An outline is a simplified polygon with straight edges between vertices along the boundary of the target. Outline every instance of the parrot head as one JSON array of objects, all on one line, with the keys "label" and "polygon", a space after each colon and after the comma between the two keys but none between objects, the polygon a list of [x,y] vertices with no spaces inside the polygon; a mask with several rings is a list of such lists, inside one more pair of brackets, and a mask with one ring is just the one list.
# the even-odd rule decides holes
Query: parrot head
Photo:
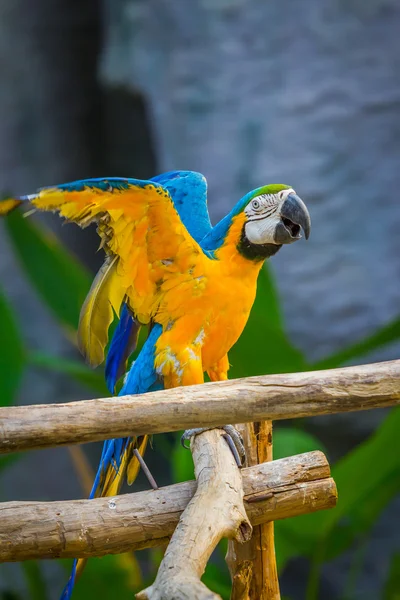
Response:
[{"label": "parrot head", "polygon": [[240,252],[248,258],[259,260],[263,260],[276,253],[283,244],[290,244],[302,238],[301,230],[303,230],[305,238],[308,239],[311,227],[311,221],[309,213],[304,203],[291,187],[281,184],[274,184],[259,188],[249,193],[242,199],[241,206],[244,223],[238,248]]}]

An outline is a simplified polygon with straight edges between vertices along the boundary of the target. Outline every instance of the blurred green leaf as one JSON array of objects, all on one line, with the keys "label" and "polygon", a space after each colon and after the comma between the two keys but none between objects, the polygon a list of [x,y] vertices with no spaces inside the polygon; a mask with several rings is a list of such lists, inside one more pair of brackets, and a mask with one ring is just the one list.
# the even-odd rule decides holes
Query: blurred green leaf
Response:
[{"label": "blurred green leaf", "polygon": [[328,369],[335,368],[351,361],[358,360],[363,356],[368,354],[382,347],[400,340],[400,319],[395,319],[380,329],[370,336],[338,352],[333,354],[311,366],[312,369]]},{"label": "blurred green leaf", "polygon": [[281,573],[287,565],[288,561],[296,555],[294,551],[293,546],[287,531],[284,527],[285,521],[274,521],[274,532],[275,550],[278,573]]},{"label": "blurred green leaf", "polygon": [[80,310],[91,284],[91,278],[82,265],[67,252],[54,236],[38,227],[28,218],[24,218],[19,211],[15,211],[4,221],[17,255],[21,261],[30,280],[47,305],[64,325],[76,331]]},{"label": "blurred green leaf", "polygon": [[303,430],[292,427],[275,427],[273,433],[273,455],[274,459],[282,458],[316,450],[320,450],[326,452],[321,442],[314,436]]},{"label": "blurred green leaf", "polygon": [[13,311],[3,295],[0,292],[0,328],[1,344],[2,348],[0,352],[0,406],[8,406],[13,402],[20,383],[25,360],[22,342]]},{"label": "blurred green leaf", "polygon": [[22,454],[18,454],[12,453],[14,454],[4,455],[0,456],[0,472],[4,469],[12,465],[21,455]]},{"label": "blurred green leaf", "polygon": [[0,563],[0,600],[26,600],[26,593],[24,597],[21,593],[19,588],[23,586],[18,586],[18,593],[16,590],[18,578],[22,578],[21,570],[10,563]]},{"label": "blurred green leaf", "polygon": [[[102,557],[90,558],[81,577],[74,587],[73,596],[74,600],[87,600],[91,598],[97,598],[125,600],[132,600],[134,592],[138,592],[142,584],[141,577],[133,567],[129,560],[129,556],[121,555],[109,555]],[[63,561],[68,567],[68,571],[71,565],[71,561]],[[63,585],[67,581],[68,575],[65,582],[61,584],[60,593]]]},{"label": "blurred green leaf", "polygon": [[221,561],[221,565],[211,561],[207,564],[205,572],[202,578],[203,583],[210,589],[218,594],[225,600],[229,600],[231,592],[231,582],[228,569],[225,562]]},{"label": "blurred green leaf", "polygon": [[384,590],[384,595],[383,600],[400,600],[400,553],[395,553],[392,558],[388,578]]},{"label": "blurred green leaf", "polygon": [[371,496],[367,502],[361,502],[357,508],[351,510],[341,518],[330,535],[326,547],[326,555],[327,559],[335,557],[349,548],[356,538],[366,535],[378,518],[382,511],[388,504],[400,491],[399,475],[396,479],[390,474],[386,479],[381,481],[380,485],[371,492]]},{"label": "blurred green leaf", "polygon": [[30,596],[31,600],[44,600],[48,599],[45,581],[42,572],[39,562],[32,560],[21,562],[21,566],[23,570]]},{"label": "blurred green leaf", "polygon": [[[315,450],[320,450],[325,452],[323,445],[316,437],[302,430],[291,427],[275,427],[273,434],[273,451],[274,459],[282,458]],[[275,545],[278,571],[282,571],[286,565],[289,559],[295,556],[293,543],[291,538],[290,521],[285,520],[275,522]]]},{"label": "blurred green leaf", "polygon": [[247,376],[307,370],[307,364],[300,351],[292,345],[283,328],[277,293],[269,270],[265,267],[261,270],[258,281],[257,295],[247,324],[239,340],[231,350],[228,356],[232,365],[230,372],[230,378],[245,377]]},{"label": "blurred green leaf", "polygon": [[367,536],[364,536],[357,541],[356,547],[352,549],[351,565],[348,570],[345,586],[342,594],[343,600],[353,600],[357,595],[357,585],[365,563],[366,555],[368,548],[368,540]]},{"label": "blurred green leaf", "polygon": [[176,484],[182,482],[195,479],[192,455],[190,450],[183,448],[180,441],[181,436],[183,432],[181,432],[176,436],[175,445],[172,454],[172,459],[171,464],[173,480]]},{"label": "blurred green leaf", "polygon": [[[362,507],[368,515],[368,509],[375,504],[374,493],[392,481],[397,482],[400,490],[400,440],[399,436],[400,426],[400,408],[391,411],[379,428],[372,436],[338,462],[333,468],[332,473],[338,487],[339,499],[335,510],[324,513],[324,526],[326,532],[332,531],[343,516],[351,514],[351,518],[354,523],[359,522]],[[369,518],[364,524],[369,526]]]},{"label": "blurred green leaf", "polygon": [[338,503],[336,508],[286,520],[279,526],[280,532],[292,544],[293,550],[292,556],[305,555],[311,557],[316,547],[320,547],[327,558],[332,558],[350,546],[358,534],[364,534],[369,530],[381,511],[400,490],[400,458],[399,445],[400,409],[393,409],[377,431],[368,439],[339,461],[332,469],[332,475],[338,487]]},{"label": "blurred green leaf", "polygon": [[0,600],[23,600],[21,596],[15,592],[11,590],[2,590],[4,591],[0,591]]},{"label": "blurred green leaf", "polygon": [[264,321],[268,326],[268,328],[283,331],[284,327],[283,319],[280,306],[280,301],[275,281],[268,263],[265,263],[261,270],[257,283],[257,294],[260,293],[262,297],[259,309],[263,311],[264,315]]},{"label": "blurred green leaf", "polygon": [[27,357],[28,362],[34,366],[69,375],[77,381],[98,392],[104,396],[111,396],[104,380],[104,374],[102,370],[98,371],[94,371],[82,363],[76,361],[59,358],[39,352],[30,352]]}]

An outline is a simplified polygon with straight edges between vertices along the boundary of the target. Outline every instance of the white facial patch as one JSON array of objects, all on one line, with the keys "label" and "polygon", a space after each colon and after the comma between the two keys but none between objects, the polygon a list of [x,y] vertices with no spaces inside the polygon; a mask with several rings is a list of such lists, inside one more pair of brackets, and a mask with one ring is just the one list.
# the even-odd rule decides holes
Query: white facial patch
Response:
[{"label": "white facial patch", "polygon": [[280,221],[280,208],[290,193],[295,193],[293,189],[285,189],[275,194],[263,194],[252,199],[246,207],[244,211],[248,220],[245,225],[245,233],[248,240],[254,244],[275,244],[274,237],[276,228]]},{"label": "white facial patch", "polygon": [[274,215],[271,217],[266,217],[263,219],[251,221],[245,224],[245,233],[248,240],[254,244],[271,244],[275,243],[274,236],[276,228],[280,220],[279,216]]}]

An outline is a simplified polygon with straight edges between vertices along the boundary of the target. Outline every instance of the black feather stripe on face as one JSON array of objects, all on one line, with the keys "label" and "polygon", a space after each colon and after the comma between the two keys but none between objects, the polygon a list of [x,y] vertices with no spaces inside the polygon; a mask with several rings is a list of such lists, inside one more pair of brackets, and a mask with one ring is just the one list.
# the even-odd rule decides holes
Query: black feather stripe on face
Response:
[{"label": "black feather stripe on face", "polygon": [[277,244],[255,244],[250,241],[247,237],[245,231],[245,224],[242,229],[241,236],[240,240],[237,246],[239,253],[247,259],[250,260],[259,262],[264,260],[276,254],[282,246]]}]

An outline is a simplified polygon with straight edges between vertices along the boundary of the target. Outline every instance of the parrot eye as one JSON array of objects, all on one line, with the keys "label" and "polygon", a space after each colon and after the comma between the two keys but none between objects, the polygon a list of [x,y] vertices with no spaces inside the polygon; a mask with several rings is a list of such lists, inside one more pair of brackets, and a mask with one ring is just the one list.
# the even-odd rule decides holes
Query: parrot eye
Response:
[{"label": "parrot eye", "polygon": [[256,210],[258,210],[260,208],[260,204],[259,200],[255,199],[253,200],[252,201],[252,208]]}]

